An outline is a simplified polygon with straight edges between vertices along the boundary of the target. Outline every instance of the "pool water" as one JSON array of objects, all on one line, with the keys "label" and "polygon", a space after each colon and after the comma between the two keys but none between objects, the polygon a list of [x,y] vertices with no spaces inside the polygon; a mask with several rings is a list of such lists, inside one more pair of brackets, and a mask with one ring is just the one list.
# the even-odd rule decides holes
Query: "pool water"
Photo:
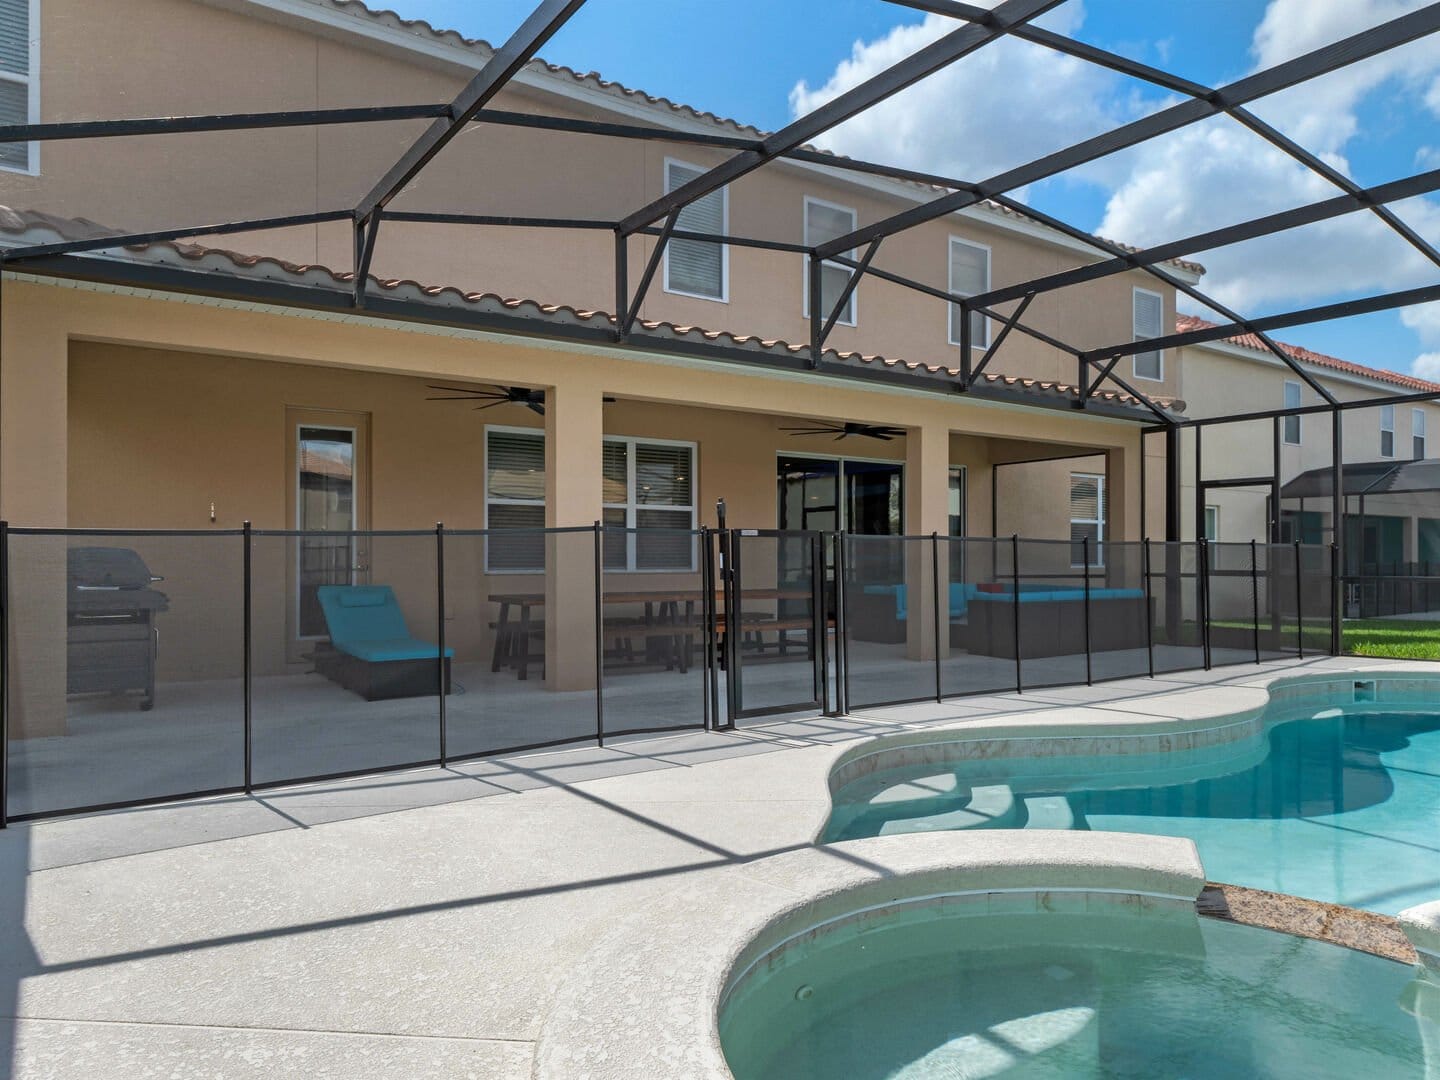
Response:
[{"label": "pool water", "polygon": [[1390,913],[1440,896],[1440,715],[1327,711],[1314,717],[1278,723],[1253,739],[1210,751],[1138,756],[1014,759],[883,770],[837,791],[825,839],[836,840],[902,832],[981,828],[1087,829],[1185,836],[1195,841],[1208,878]]},{"label": "pool water", "polygon": [[1423,1040],[1436,1031],[1400,1004],[1413,990],[1412,967],[1314,941],[1184,914],[1177,917],[1040,914],[918,918],[829,931],[787,950],[740,983],[722,1011],[719,1034],[736,1080],[969,1080],[973,1078],[1188,1078],[1196,1080],[1274,1077],[1402,1079],[1425,1076]]}]

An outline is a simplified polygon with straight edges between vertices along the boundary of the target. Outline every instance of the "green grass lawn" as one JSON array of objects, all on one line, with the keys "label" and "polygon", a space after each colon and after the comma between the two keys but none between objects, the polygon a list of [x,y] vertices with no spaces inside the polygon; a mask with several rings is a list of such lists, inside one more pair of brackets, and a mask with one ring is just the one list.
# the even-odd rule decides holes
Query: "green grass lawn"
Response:
[{"label": "green grass lawn", "polygon": [[[1346,653],[1368,657],[1440,660],[1440,622],[1391,620],[1387,619],[1354,619],[1343,622],[1343,644]],[[1329,627],[1307,622],[1304,637],[1305,648],[1320,652],[1329,650]],[[1293,635],[1296,629],[1293,621],[1282,624],[1282,634]],[[1213,624],[1247,629],[1249,624],[1238,622],[1217,622]]]}]

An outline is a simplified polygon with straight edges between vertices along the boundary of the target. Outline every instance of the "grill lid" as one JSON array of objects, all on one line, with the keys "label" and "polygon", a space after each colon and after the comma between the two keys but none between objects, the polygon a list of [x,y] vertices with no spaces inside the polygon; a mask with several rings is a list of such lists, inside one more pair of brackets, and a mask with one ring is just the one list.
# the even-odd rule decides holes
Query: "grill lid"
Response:
[{"label": "grill lid", "polygon": [[70,590],[132,590],[149,589],[152,582],[152,575],[141,557],[131,549],[112,547],[71,547],[67,553],[67,583]]}]

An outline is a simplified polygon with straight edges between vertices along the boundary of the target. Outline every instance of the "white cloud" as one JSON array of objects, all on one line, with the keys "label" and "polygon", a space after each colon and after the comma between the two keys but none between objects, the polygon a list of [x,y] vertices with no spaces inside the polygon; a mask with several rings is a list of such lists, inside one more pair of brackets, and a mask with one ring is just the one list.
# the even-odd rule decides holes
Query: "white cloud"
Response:
[{"label": "white cloud", "polygon": [[[820,144],[847,154],[969,179],[983,179],[1130,119],[1136,109],[1111,72],[1009,37],[987,45],[817,139]],[[898,27],[874,42],[856,41],[850,54],[821,86],[798,82],[789,95],[793,115],[806,114],[962,25],[953,20],[930,14],[922,23]],[[1083,7],[1075,2],[1053,10],[1041,23],[1060,33],[1073,34],[1084,19]]]},{"label": "white cloud", "polygon": [[1412,373],[1419,378],[1435,381],[1440,381],[1440,352],[1432,352],[1419,355],[1412,364]]},{"label": "white cloud", "polygon": [[[983,178],[1117,126],[1156,106],[1156,94],[1140,100],[1118,76],[1008,38],[990,45],[829,134],[825,144],[840,152],[968,178]],[[1098,186],[1109,195],[1097,232],[1126,242],[1149,245],[1330,197],[1336,188],[1232,120],[1217,116],[1077,170],[1069,178]],[[1323,302],[1326,297],[1385,291],[1435,281],[1434,266],[1372,216],[1363,212],[1198,256],[1211,271],[1201,286],[1231,306],[1253,313]],[[1381,87],[1440,115],[1440,34],[1432,36],[1253,104],[1252,111],[1348,175],[1351,155],[1365,146],[1362,105]],[[1251,58],[1258,71],[1421,7],[1426,0],[1271,0],[1251,40]],[[823,86],[796,85],[790,103],[796,115],[809,111],[954,28],[956,23],[931,16],[918,26],[900,27],[874,42],[859,42]],[[1419,197],[1393,207],[1419,234],[1440,245],[1440,202]],[[1430,358],[1440,346],[1440,315],[1404,313]],[[1051,14],[1053,28],[1073,35],[1082,27],[1083,9],[1067,4]],[[1440,148],[1431,145],[1416,152],[1417,167],[1440,166]]]}]

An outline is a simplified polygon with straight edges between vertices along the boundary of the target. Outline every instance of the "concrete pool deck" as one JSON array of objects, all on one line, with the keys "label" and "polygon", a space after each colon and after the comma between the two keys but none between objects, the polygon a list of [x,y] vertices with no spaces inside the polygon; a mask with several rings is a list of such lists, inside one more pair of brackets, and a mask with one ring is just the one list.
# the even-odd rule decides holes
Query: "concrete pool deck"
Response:
[{"label": "concrete pool deck", "polygon": [[1281,675],[1381,669],[1440,673],[1440,665],[1320,658],[926,704],[862,710],[852,717],[786,719],[721,733],[690,733],[371,777],[273,792],[14,826],[0,836],[0,1074],[23,1078],[195,1076],[252,1077],[529,1077],[556,991],[603,935],[637,910],[664,914],[666,894],[751,860],[808,847],[828,808],[823,777],[840,744],[880,734],[1039,710],[1057,721],[1084,723],[1112,710],[1145,714],[1153,697],[1196,687],[1263,685]]}]

